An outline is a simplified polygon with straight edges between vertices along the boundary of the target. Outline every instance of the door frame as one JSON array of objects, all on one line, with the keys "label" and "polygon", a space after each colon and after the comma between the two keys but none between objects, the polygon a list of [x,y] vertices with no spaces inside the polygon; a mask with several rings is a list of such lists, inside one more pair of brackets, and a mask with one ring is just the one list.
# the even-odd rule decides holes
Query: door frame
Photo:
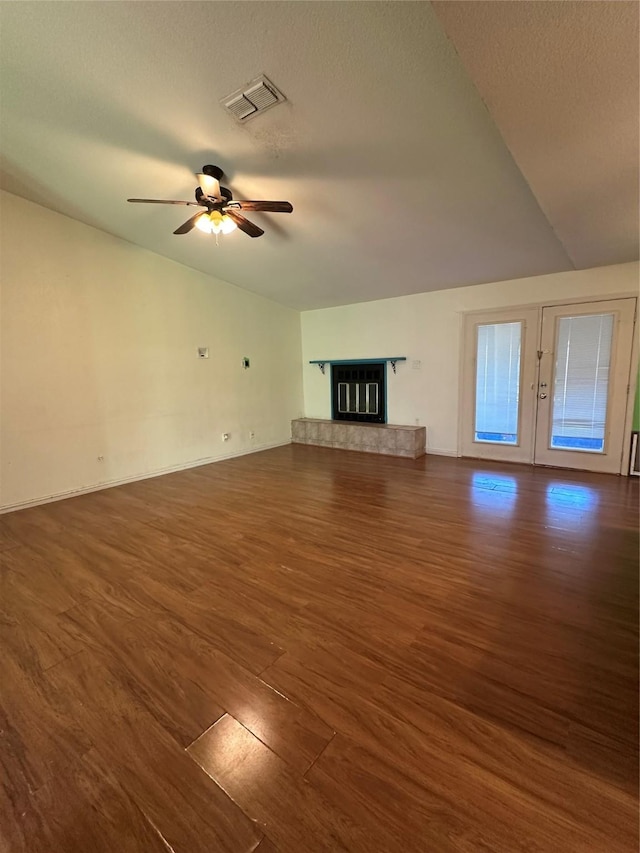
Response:
[{"label": "door frame", "polygon": [[[567,298],[515,305],[500,305],[457,312],[459,316],[459,355],[458,374],[459,378],[458,403],[457,456],[462,457],[464,430],[465,396],[464,372],[465,344],[465,326],[467,317],[485,315],[532,309],[538,309],[538,327],[537,335],[539,340],[541,332],[543,308],[588,303],[606,302],[618,299],[634,299],[636,304],[635,310],[633,340],[631,358],[627,380],[626,408],[623,438],[623,449],[619,474],[627,477],[629,470],[633,413],[633,392],[636,386],[640,356],[640,342],[638,338],[638,309],[639,293],[626,291],[609,294],[572,296]],[[521,464],[533,464],[533,448],[530,462]]]},{"label": "door frame", "polygon": [[[494,325],[522,323],[519,387],[520,393],[517,428],[518,440],[516,444],[510,444],[486,441],[472,442],[474,453],[469,453],[469,435],[461,432],[460,455],[466,449],[468,457],[478,458],[489,461],[508,461],[529,464],[533,463],[533,451],[536,417],[535,399],[538,380],[538,366],[537,357],[539,316],[536,308],[508,308],[466,315],[463,331],[464,336],[463,349],[467,355],[462,366],[462,388],[468,388],[461,411],[461,422],[468,424],[475,419],[475,383],[477,372],[476,359],[478,326],[486,324]],[[471,362],[471,347],[474,356]]]}]

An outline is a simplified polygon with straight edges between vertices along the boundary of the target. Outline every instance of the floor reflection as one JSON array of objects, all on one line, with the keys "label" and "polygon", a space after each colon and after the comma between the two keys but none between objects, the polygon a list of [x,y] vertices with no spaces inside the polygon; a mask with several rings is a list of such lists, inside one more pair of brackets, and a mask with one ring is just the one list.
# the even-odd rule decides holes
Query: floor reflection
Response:
[{"label": "floor reflection", "polygon": [[585,537],[589,538],[593,523],[599,504],[599,495],[597,490],[588,486],[554,481],[546,485],[545,494],[545,507],[544,524],[545,528],[563,532],[570,535],[573,546],[577,545],[579,541],[586,542]]},{"label": "floor reflection", "polygon": [[518,487],[515,477],[503,475],[472,473],[471,498],[473,509],[478,511],[484,516],[490,516],[494,518],[510,518],[516,508]]},{"label": "floor reflection", "polygon": [[554,509],[570,507],[584,511],[593,511],[599,506],[599,496],[598,491],[588,486],[563,483],[552,483],[546,486],[546,498],[547,506]]}]

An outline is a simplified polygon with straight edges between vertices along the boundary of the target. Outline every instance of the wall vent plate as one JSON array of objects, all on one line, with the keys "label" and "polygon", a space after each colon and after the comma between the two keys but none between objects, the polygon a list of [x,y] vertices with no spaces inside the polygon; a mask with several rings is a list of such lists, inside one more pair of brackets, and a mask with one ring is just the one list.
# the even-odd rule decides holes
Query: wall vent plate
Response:
[{"label": "wall vent plate", "polygon": [[263,74],[221,100],[222,106],[233,116],[235,120],[242,123],[286,100],[284,96]]}]

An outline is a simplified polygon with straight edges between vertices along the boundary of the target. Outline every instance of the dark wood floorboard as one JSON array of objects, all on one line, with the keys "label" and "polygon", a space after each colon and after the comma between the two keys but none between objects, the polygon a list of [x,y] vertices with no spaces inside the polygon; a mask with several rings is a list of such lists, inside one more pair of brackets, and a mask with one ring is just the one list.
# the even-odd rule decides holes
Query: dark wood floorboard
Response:
[{"label": "dark wood floorboard", "polygon": [[555,853],[629,853],[638,849],[638,480],[434,457],[414,461],[301,446],[289,446],[1,516],[0,532],[0,851],[10,853],[77,853],[120,850],[135,853],[312,853],[316,851]]},{"label": "dark wood floorboard", "polygon": [[134,693],[135,687],[107,657],[85,651],[47,671],[47,679],[59,692],[78,697],[74,713],[102,759],[112,770],[123,790],[165,841],[169,850],[189,850],[199,853],[207,851],[252,851],[262,836],[252,822],[215,782],[201,772],[182,747],[159,726]]}]

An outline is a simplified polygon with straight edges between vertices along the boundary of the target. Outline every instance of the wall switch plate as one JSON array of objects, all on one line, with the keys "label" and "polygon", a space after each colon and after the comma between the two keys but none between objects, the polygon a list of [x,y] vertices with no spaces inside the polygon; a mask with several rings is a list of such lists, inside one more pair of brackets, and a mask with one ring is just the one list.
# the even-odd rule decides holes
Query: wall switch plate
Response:
[{"label": "wall switch plate", "polygon": [[209,348],[207,347],[198,347],[198,357],[202,359],[208,359],[209,357]]},{"label": "wall switch plate", "polygon": [[222,441],[228,441],[230,436],[228,433],[223,433],[222,436]]},{"label": "wall switch plate", "polygon": [[246,357],[242,358],[242,363],[243,369],[247,369],[250,368],[250,359]]}]

